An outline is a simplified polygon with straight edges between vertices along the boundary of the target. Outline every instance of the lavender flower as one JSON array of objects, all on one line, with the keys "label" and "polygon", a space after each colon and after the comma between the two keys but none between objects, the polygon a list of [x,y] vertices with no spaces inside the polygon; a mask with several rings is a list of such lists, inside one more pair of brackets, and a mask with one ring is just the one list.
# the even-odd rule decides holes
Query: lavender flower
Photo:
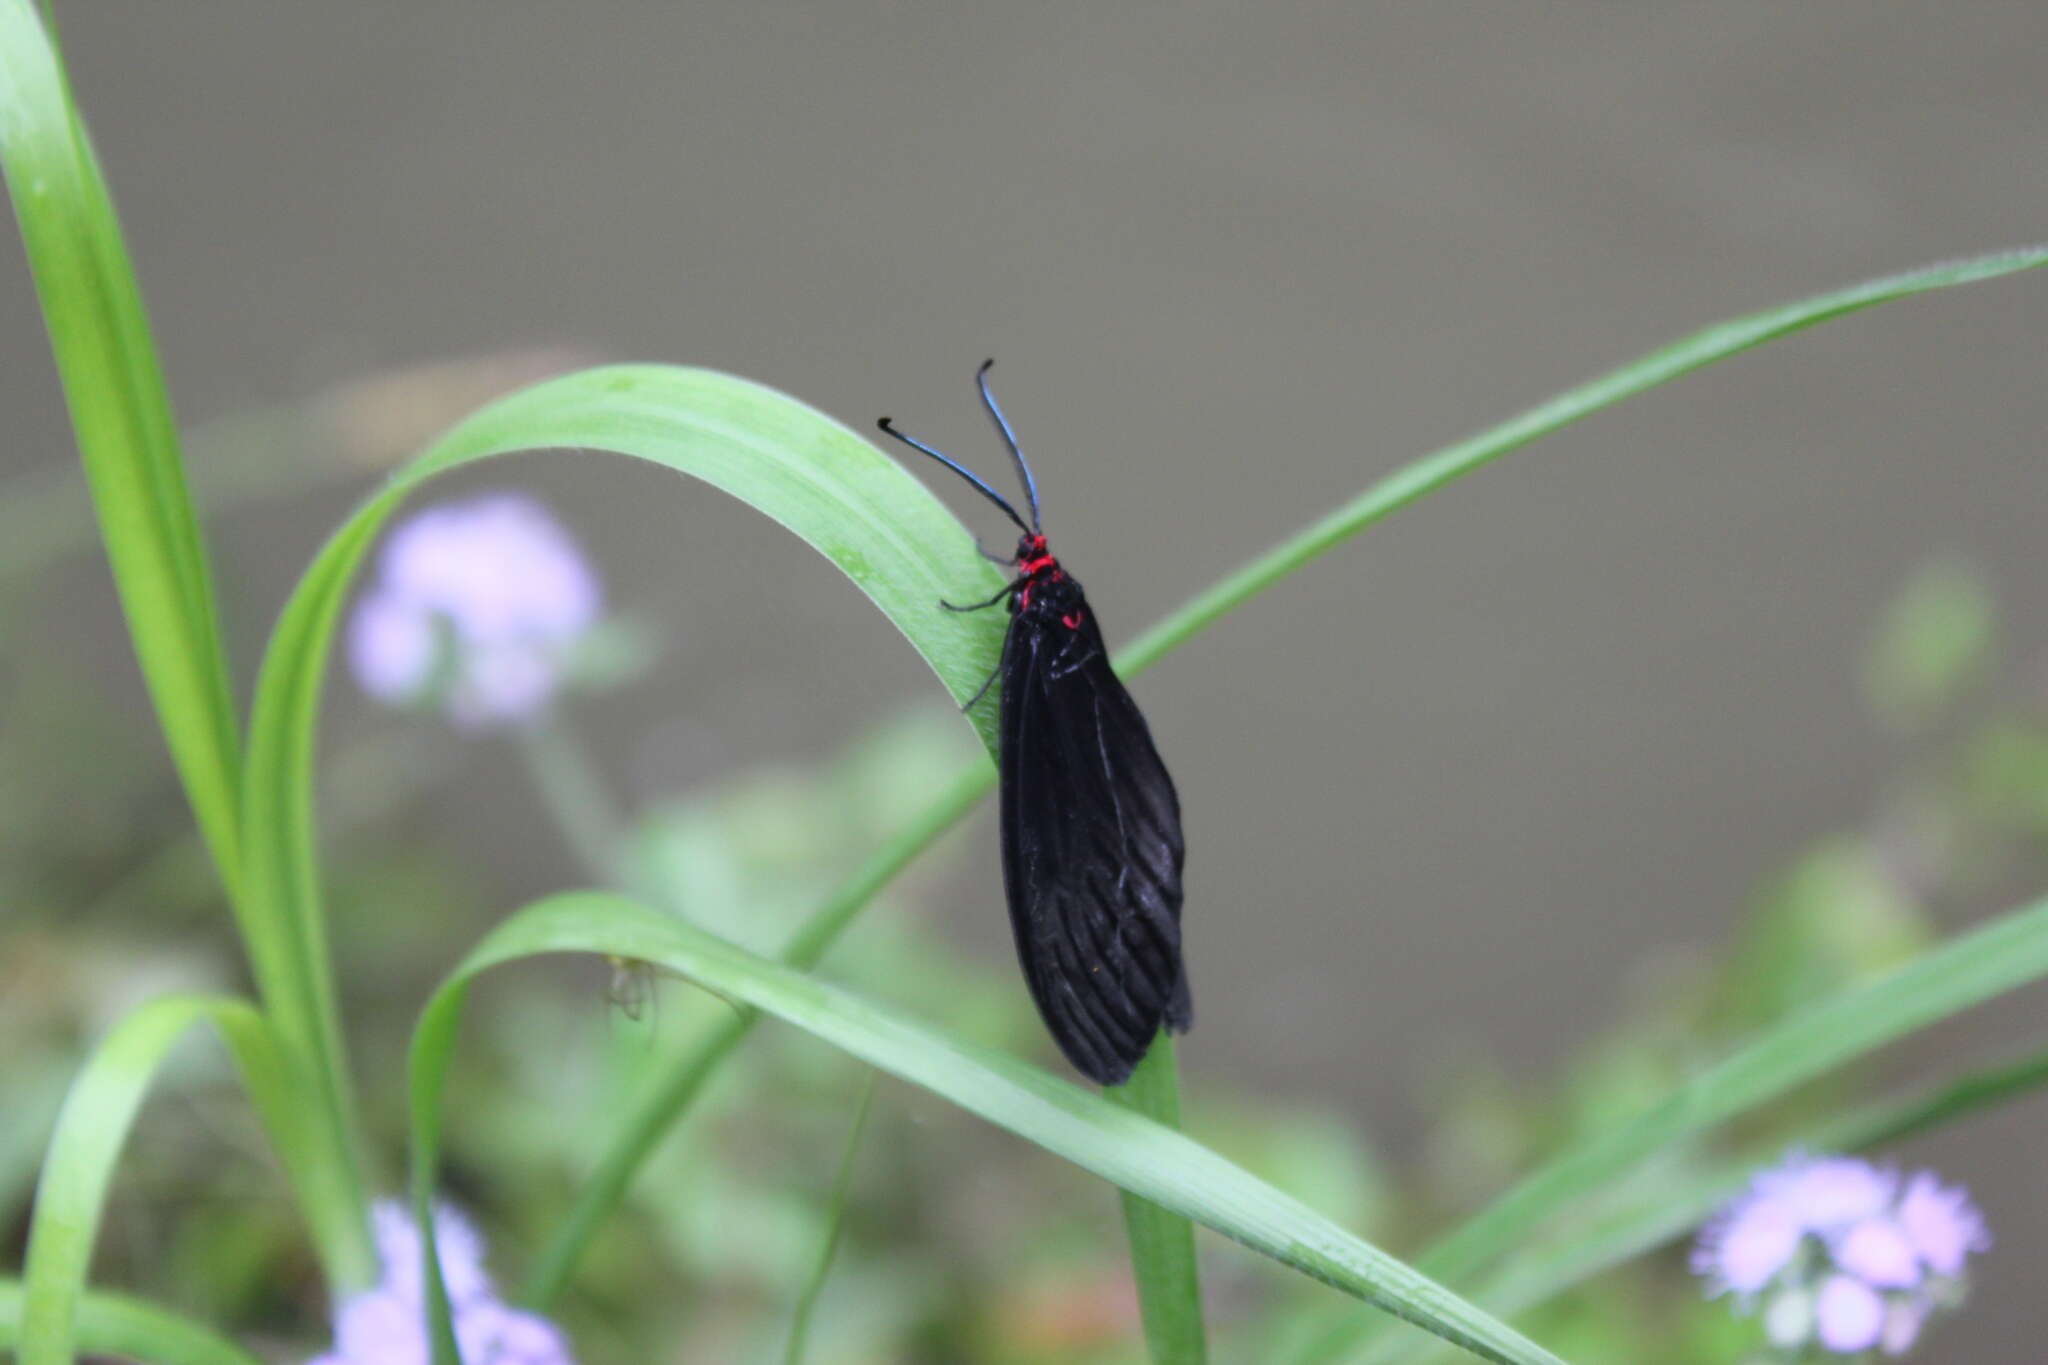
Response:
[{"label": "lavender flower", "polygon": [[431,700],[443,705],[458,725],[479,727],[531,719],[554,697],[567,652],[597,620],[603,607],[600,583],[573,540],[538,502],[517,494],[491,494],[424,510],[403,523],[383,544],[378,583],[359,601],[350,625],[347,650],[357,679],[369,694],[396,705]]},{"label": "lavender flower", "polygon": [[1899,1221],[1931,1271],[1944,1276],[1959,1276],[1968,1254],[1989,1248],[1990,1238],[1981,1216],[1962,1188],[1942,1186],[1929,1171],[1914,1175],[1898,1211]]},{"label": "lavender flower", "polygon": [[1966,1257],[1990,1246],[1980,1213],[1961,1188],[1943,1186],[1931,1172],[1918,1172],[1902,1184],[1898,1173],[1855,1158],[1793,1155],[1777,1168],[1757,1174],[1750,1186],[1703,1229],[1693,1255],[1693,1268],[1708,1280],[1709,1293],[1730,1293],[1745,1310],[1761,1307],[1766,1335],[1774,1347],[1796,1360],[1818,1352],[1858,1356],[1875,1349],[1892,1356],[1908,1351],[1933,1312],[1961,1302]]},{"label": "lavender flower", "polygon": [[[377,1204],[371,1217],[383,1275],[376,1287],[345,1302],[335,1314],[335,1348],[308,1365],[428,1365],[432,1355],[425,1320],[425,1268],[421,1242],[410,1212],[393,1200]],[[573,1358],[561,1333],[543,1317],[512,1308],[500,1301],[482,1264],[484,1245],[474,1227],[456,1211],[443,1205],[436,1213],[436,1243],[456,1336],[465,1365],[573,1365]]]}]

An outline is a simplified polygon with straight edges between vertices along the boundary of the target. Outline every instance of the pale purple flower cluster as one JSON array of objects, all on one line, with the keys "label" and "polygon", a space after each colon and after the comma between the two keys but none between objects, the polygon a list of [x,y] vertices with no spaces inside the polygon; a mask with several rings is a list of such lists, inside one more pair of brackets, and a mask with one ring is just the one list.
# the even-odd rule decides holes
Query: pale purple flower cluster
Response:
[{"label": "pale purple flower cluster", "polygon": [[357,604],[348,635],[348,652],[356,677],[369,694],[393,704],[437,701],[460,726],[479,727],[531,719],[554,697],[567,653],[601,615],[602,591],[596,575],[571,538],[541,504],[525,496],[500,493],[425,509],[398,526],[382,546],[379,580]]},{"label": "pale purple flower cluster", "polygon": [[1854,1157],[1794,1155],[1776,1168],[1763,1172],[1702,1231],[1693,1255],[1693,1268],[1707,1279],[1710,1293],[1731,1293],[1746,1307],[1761,1308],[1766,1335],[1781,1351],[1858,1355],[1876,1349],[1893,1356],[1909,1350],[1933,1312],[1961,1302],[1966,1258],[1991,1245],[1982,1217],[1966,1193],[1922,1170],[1908,1178]]},{"label": "pale purple flower cluster", "polygon": [[[409,1210],[393,1200],[374,1207],[373,1226],[383,1272],[377,1287],[347,1300],[336,1313],[334,1350],[316,1358],[308,1365],[430,1365],[431,1351],[425,1316],[425,1266],[420,1236]],[[458,1213],[444,1206],[435,1212],[436,1242],[457,1341],[465,1365],[573,1365],[573,1358],[561,1333],[543,1317],[507,1306],[498,1298],[482,1263],[484,1245],[476,1230]]]}]

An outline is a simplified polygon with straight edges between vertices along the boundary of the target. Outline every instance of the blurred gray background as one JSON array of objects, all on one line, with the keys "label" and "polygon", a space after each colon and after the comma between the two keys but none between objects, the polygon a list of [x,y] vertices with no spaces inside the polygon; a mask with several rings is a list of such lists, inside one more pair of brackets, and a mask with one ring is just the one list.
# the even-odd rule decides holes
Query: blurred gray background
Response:
[{"label": "blurred gray background", "polygon": [[[1706,321],[1926,260],[2047,238],[2048,10],[2038,5],[1136,5],[738,4],[500,5],[63,5],[66,49],[124,216],[183,418],[301,399],[368,370],[501,346],[539,344],[724,368],[774,384],[858,426],[882,413],[987,471],[1003,468],[969,381],[984,354],[1038,470],[1054,540],[1121,638],[1400,463]],[[1334,1097],[1394,1149],[1412,1138],[1418,1082],[1444,1057],[1482,1047],[1538,1074],[1609,1020],[1646,960],[1722,940],[1758,880],[1813,835],[1863,819],[1898,754],[1857,708],[1855,666],[1881,605],[1931,552],[1968,556],[1998,588],[2018,654],[2040,660],[2048,278],[2022,278],[1891,306],[1698,375],[1531,448],[1382,525],[1220,625],[1136,687],[1184,791],[1190,848],[1188,916],[1201,1024],[1182,1053],[1192,1089],[1226,1074],[1271,1094]],[[543,488],[599,556],[618,599],[662,613],[674,641],[657,676],[587,719],[621,790],[648,796],[758,761],[821,758],[935,683],[852,589],[776,528],[714,494],[624,461],[556,470],[527,459],[473,481]],[[2001,1240],[1972,1311],[1940,1344],[1986,1360],[2048,1325],[2032,1269],[2048,1250],[2037,1100],[1912,1150],[1983,1190]],[[291,578],[366,482],[225,520],[220,567],[245,673]],[[0,252],[0,473],[69,461],[67,422],[18,250]],[[437,835],[491,863],[507,903],[575,878],[501,753],[478,758]],[[133,675],[102,567],[84,562],[51,583],[50,639]],[[1900,1076],[2027,1037],[2039,992],[1948,1027],[1899,1058]],[[949,932],[1006,954],[991,823],[982,817]],[[385,724],[338,685],[334,735]],[[1001,541],[995,517],[943,488],[970,523]]]}]

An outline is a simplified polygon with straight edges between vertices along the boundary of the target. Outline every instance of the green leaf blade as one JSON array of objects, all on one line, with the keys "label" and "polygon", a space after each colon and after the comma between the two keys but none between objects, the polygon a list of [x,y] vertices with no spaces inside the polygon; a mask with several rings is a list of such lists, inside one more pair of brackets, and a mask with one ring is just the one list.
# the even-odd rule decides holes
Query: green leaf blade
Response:
[{"label": "green leaf blade", "polygon": [[1987,280],[2048,265],[2048,246],[2028,246],[1924,266],[1713,324],[1545,401],[1497,425],[1404,466],[1367,488],[1360,495],[1205,591],[1147,631],[1119,657],[1121,671],[1134,674],[1174,650],[1212,623],[1376,522],[1509,453],[1624,400],[1761,345],[1835,319],[1918,294]]},{"label": "green leaf blade", "polygon": [[440,1144],[439,1092],[450,1061],[462,996],[473,977],[495,966],[538,954],[576,952],[625,956],[668,968],[725,999],[781,1018],[884,1071],[911,1082],[1181,1217],[1195,1221],[1489,1359],[1519,1365],[1555,1365],[1556,1357],[1412,1269],[1187,1137],[1006,1054],[974,1045],[619,898],[595,893],[572,893],[529,906],[493,931],[461,964],[422,1015],[413,1046],[415,1204],[426,1220]]},{"label": "green leaf blade", "polygon": [[[87,1293],[77,1303],[77,1347],[90,1354],[129,1357],[159,1365],[264,1365],[264,1361],[200,1323],[144,1301],[116,1294]],[[20,1346],[25,1295],[19,1282],[0,1279],[0,1351]]]},{"label": "green leaf blade", "polygon": [[[381,528],[408,494],[441,473],[496,456],[535,449],[634,456],[710,482],[798,533],[840,567],[905,632],[955,696],[963,700],[980,687],[1000,650],[1002,622],[942,611],[937,599],[1001,582],[963,529],[922,483],[844,426],[769,388],[715,372],[660,366],[612,366],[572,374],[531,387],[480,410],[404,467],[332,536],[303,576],[271,636],[259,676],[243,790],[244,875],[261,978],[287,984],[265,994],[280,1001],[278,1026],[294,1049],[312,1058],[321,1108],[332,1132],[352,1132],[349,1069],[334,990],[318,867],[313,781],[321,700],[329,655],[354,576]],[[353,1283],[369,1270],[365,1245],[359,1236],[328,1253]],[[339,1190],[360,1211],[364,1181],[353,1153],[337,1153]],[[982,710],[971,718],[992,742],[992,717]]]},{"label": "green leaf blade", "polygon": [[109,559],[138,659],[176,766],[225,884],[233,893],[239,868],[237,806],[240,763],[238,731],[209,560],[186,483],[169,402],[140,293],[112,204],[50,38],[29,0],[0,0],[0,155],[60,374]]},{"label": "green leaf blade", "polygon": [[[339,1022],[321,943],[296,939],[293,926],[244,896],[241,744],[210,569],[144,307],[112,204],[43,19],[26,0],[0,0],[0,153],[44,312],[100,528],[137,657],[205,843],[237,914],[246,952],[282,1040],[306,1058],[314,1076],[336,1069],[322,1042],[338,1047]],[[356,1210],[314,1209],[314,1225],[341,1239],[322,1248],[329,1265],[358,1276],[369,1269],[367,1233],[341,1231],[361,1217],[361,1196],[351,1193],[348,1102],[331,1094],[328,1146],[344,1169],[311,1178],[304,1190],[317,1201],[339,1194]]]},{"label": "green leaf blade", "polygon": [[275,1045],[265,1019],[247,1002],[225,997],[177,996],[156,1000],[131,1013],[100,1043],[68,1094],[50,1140],[31,1215],[20,1314],[21,1365],[69,1365],[78,1345],[79,1315],[94,1245],[122,1147],[167,1053],[195,1024],[210,1023],[229,1046],[249,1091],[288,1162],[297,1162],[306,1149],[292,1138],[301,1131],[285,1056]]},{"label": "green leaf blade", "polygon": [[[662,365],[616,365],[578,372],[531,387],[491,405],[459,425],[395,477],[392,487],[405,490],[434,475],[491,456],[537,449],[616,452],[662,465],[709,483],[786,527],[830,559],[901,631],[959,703],[975,695],[997,662],[1004,627],[1000,615],[950,613],[937,606],[941,598],[978,600],[1003,585],[1003,578],[978,554],[972,537],[925,485],[855,432],[817,410],[764,385],[715,371]],[[978,708],[969,717],[993,753],[993,708]]]}]

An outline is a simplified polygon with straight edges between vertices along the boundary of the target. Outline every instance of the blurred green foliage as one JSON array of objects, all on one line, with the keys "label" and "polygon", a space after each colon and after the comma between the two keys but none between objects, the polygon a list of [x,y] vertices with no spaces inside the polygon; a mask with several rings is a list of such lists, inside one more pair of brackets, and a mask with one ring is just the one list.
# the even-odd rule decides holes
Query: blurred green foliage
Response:
[{"label": "blurred green foliage", "polygon": [[[1808,1000],[1878,975],[1922,950],[1945,914],[1981,889],[2048,864],[2048,697],[2001,673],[1992,593],[1964,567],[1944,560],[1911,579],[1880,621],[1862,678],[1871,721],[1899,743],[1898,771],[1860,826],[1814,837],[1758,888],[1726,949],[1682,952],[1639,972],[1609,1027],[1554,1076],[1519,1075],[1477,1056],[1432,1079],[1430,1132],[1410,1163],[1391,1167],[1348,1116],[1254,1094],[1203,1093],[1187,1117],[1201,1140],[1364,1235],[1397,1247],[1496,1191],[1539,1155],[1642,1109],[1708,1057]],[[65,1084],[106,1022],[158,990],[233,983],[240,959],[170,776],[133,709],[118,706],[83,661],[37,642],[30,611],[0,615],[0,1036],[0,1228],[17,1254],[33,1175]],[[1132,1363],[1142,1350],[1124,1250],[1107,1203],[1071,1200],[1062,1167],[886,1080],[854,1167],[840,1253],[815,1307],[808,1358],[818,1362]],[[827,1230],[833,1179],[864,1070],[785,1029],[760,1030],[660,1152],[584,1263],[559,1313],[589,1359],[742,1361],[776,1359]],[[486,992],[454,1096],[446,1179],[500,1247],[507,1284],[565,1210],[606,1131],[587,1117],[617,1111],[730,1007],[660,983],[629,1013],[602,972],[572,966],[546,975],[512,1007]],[[958,771],[972,744],[953,716],[923,711],[884,724],[828,765],[746,769],[621,816],[619,880],[651,888],[674,913],[743,945],[770,952],[844,875]],[[291,1343],[321,1311],[316,1268],[224,1064],[190,1059],[119,1188],[100,1262],[107,1282],[144,1286],[201,1316]],[[410,819],[424,797],[461,782],[462,743],[422,715],[334,755],[325,793],[346,930],[336,945],[365,1074],[397,1075],[416,1002],[494,914],[486,887]],[[957,839],[901,880],[825,968],[964,1033],[1024,1052],[1045,1046],[1007,962],[965,960],[922,923],[960,870]],[[1569,1359],[1736,1362],[1755,1346],[1754,1327],[1703,1301],[1675,1256],[1633,1263],[1535,1310],[1528,1329]],[[1327,1291],[1274,1265],[1221,1254],[1204,1270],[1218,1359],[1290,1359],[1330,1307]],[[628,619],[596,641],[575,677],[585,695],[633,685],[661,644]],[[1880,1079],[1866,1069],[1832,1077],[1747,1124],[1737,1138],[1755,1144],[1869,1093]],[[375,1086],[374,1136],[394,1170],[403,1137],[400,1086]],[[1656,1162],[1614,1193],[1619,1202],[1697,1173],[1683,1160]],[[38,573],[67,548],[54,538],[33,559]],[[0,594],[23,586],[0,563]],[[222,1140],[254,1159],[222,1162]]]},{"label": "blurred green foliage", "polygon": [[1913,576],[1891,603],[1872,642],[1864,672],[1864,687],[1870,708],[1879,719],[1902,729],[1914,729],[1938,718],[1989,670],[1994,660],[1997,628],[1995,605],[1988,587],[1969,566],[1946,559],[1930,563]]}]

